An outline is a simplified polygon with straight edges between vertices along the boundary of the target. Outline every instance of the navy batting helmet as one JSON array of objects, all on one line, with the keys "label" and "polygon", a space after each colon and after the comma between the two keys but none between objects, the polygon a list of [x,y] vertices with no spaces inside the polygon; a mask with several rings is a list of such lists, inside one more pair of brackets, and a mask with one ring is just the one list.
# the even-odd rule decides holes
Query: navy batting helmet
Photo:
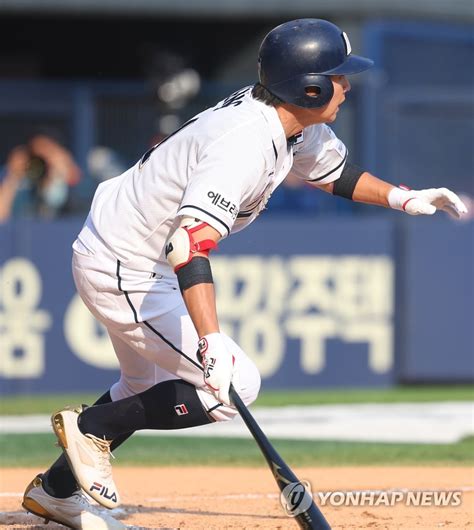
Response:
[{"label": "navy batting helmet", "polygon": [[318,19],[300,19],[281,24],[268,33],[261,44],[258,58],[260,83],[285,102],[307,108],[317,108],[326,105],[333,96],[333,85],[329,76],[353,74],[364,71],[374,65],[372,60],[351,54],[351,47],[347,35],[335,25],[327,21]]}]

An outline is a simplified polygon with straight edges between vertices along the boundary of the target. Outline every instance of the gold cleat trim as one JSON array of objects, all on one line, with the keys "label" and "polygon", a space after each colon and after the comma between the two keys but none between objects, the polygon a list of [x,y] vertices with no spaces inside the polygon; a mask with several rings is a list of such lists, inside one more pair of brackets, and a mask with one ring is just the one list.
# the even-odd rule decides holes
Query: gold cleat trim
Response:
[{"label": "gold cleat trim", "polygon": [[63,449],[67,449],[68,445],[67,444],[66,436],[65,432],[64,423],[61,412],[58,412],[53,414],[51,418],[52,424],[53,429],[58,439],[59,443]]},{"label": "gold cleat trim", "polygon": [[43,507],[36,501],[28,496],[29,493],[33,488],[42,486],[42,478],[38,475],[32,480],[25,490],[22,503],[22,507],[29,512],[40,517],[45,519],[45,525],[51,520],[51,514]]},{"label": "gold cleat trim", "polygon": [[38,476],[36,476],[28,485],[24,493],[24,497],[26,497],[30,490],[34,488],[35,487],[41,486],[42,484],[41,478]]},{"label": "gold cleat trim", "polygon": [[23,508],[28,511],[39,517],[44,518],[46,523],[54,519],[51,519],[51,514],[46,510],[37,502],[33,499],[25,497],[22,503]]},{"label": "gold cleat trim", "polygon": [[22,502],[22,506],[26,511],[35,515],[43,519],[45,525],[52,521],[64,526],[68,528],[79,530],[79,527],[69,526],[66,522],[61,520],[60,518],[56,518],[34,499],[28,497],[28,493],[35,487],[42,487],[42,479],[40,474],[33,479],[27,487],[24,494]]}]

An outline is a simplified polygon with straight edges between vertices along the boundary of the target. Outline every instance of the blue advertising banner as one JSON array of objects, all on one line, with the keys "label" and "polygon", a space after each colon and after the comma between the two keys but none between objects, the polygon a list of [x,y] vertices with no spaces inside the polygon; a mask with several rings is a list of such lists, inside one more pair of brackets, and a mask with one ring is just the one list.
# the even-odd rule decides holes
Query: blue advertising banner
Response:
[{"label": "blue advertising banner", "polygon": [[402,274],[403,297],[400,301],[398,314],[403,333],[400,344],[400,376],[404,381],[419,382],[473,382],[474,375],[474,221],[456,224],[440,219],[406,219],[405,244],[406,251]]},{"label": "blue advertising banner", "polygon": [[[247,230],[223,242],[212,260],[218,300],[218,309],[222,325],[256,362],[262,374],[264,388],[326,387],[391,385],[394,381],[394,229],[391,220],[379,218],[367,220],[334,218],[322,221],[302,218],[273,219],[261,220]],[[0,227],[0,385],[2,394],[34,392],[103,391],[119,377],[118,366],[106,332],[92,317],[75,292],[70,269],[71,245],[82,224],[78,221],[56,222],[17,222]]]},{"label": "blue advertising banner", "polygon": [[[71,244],[81,226],[80,222],[37,222],[18,222],[5,226],[0,230],[1,260],[0,278],[1,288],[1,342],[0,385],[3,393],[52,392],[101,389],[117,380],[116,362],[108,361],[105,366],[102,354],[109,347],[107,335],[93,319],[86,318],[87,313],[82,306],[77,324],[72,321],[75,317],[79,300],[76,295],[71,273]],[[10,255],[4,255],[9,248],[3,242],[14,243],[10,247]],[[94,362],[89,362],[87,356],[95,357]],[[76,334],[83,335],[79,340]]]},{"label": "blue advertising banner", "polygon": [[387,220],[351,220],[335,218],[321,222],[306,220],[263,220],[247,231],[236,235],[222,245],[223,256],[213,260],[213,269],[217,287],[219,315],[223,324],[246,352],[254,357],[267,387],[310,387],[387,385],[394,381],[393,323],[394,303],[393,227]]}]

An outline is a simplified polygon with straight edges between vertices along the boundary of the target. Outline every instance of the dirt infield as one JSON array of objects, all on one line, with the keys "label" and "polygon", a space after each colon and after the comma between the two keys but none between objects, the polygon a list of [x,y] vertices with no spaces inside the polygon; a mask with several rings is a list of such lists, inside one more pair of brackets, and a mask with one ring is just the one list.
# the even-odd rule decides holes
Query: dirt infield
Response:
[{"label": "dirt infield", "polygon": [[[156,529],[291,529],[298,528],[294,520],[284,515],[272,476],[267,468],[213,468],[209,467],[177,468],[136,468],[115,467],[114,475],[121,492],[123,505],[114,511],[116,516],[133,528]],[[343,505],[354,501],[347,497],[340,507],[341,494],[333,494],[323,507],[317,493],[315,498],[333,529],[356,530],[395,530],[474,529],[474,480],[472,468],[412,467],[364,467],[332,468],[295,468],[298,477],[311,481],[314,492],[348,492],[365,491],[380,495],[381,491],[394,490],[405,496],[392,506],[387,506],[387,497],[373,497],[379,500],[379,506],[367,505],[357,506]],[[29,469],[2,469],[0,475],[0,529],[13,528],[54,530],[62,527],[53,523],[44,526],[41,520],[22,511],[20,494],[37,471]],[[407,494],[421,490],[433,492],[447,491],[459,491],[458,498],[462,502],[457,506],[407,506]],[[432,497],[424,497],[427,504]]]}]

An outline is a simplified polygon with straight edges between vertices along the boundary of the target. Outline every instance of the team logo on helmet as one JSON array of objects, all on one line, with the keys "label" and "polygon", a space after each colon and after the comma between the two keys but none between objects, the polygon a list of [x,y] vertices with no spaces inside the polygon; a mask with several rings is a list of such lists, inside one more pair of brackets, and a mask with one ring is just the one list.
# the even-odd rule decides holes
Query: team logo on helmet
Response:
[{"label": "team logo on helmet", "polygon": [[343,30],[342,35],[346,48],[346,54],[349,55],[351,54],[352,50],[352,48],[348,37],[346,33]]}]

